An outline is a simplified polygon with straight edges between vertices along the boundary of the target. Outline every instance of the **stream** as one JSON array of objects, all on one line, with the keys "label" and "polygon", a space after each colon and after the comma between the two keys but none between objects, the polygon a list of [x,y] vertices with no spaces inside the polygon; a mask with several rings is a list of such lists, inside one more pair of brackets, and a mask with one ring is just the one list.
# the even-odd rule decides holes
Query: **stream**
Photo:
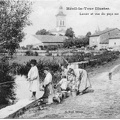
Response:
[{"label": "stream", "polygon": [[[32,102],[34,101],[30,100],[31,94],[31,92],[29,90],[29,80],[28,82],[25,76],[16,75],[15,78],[15,86],[14,91],[16,95],[15,98],[16,96],[16,100],[15,100],[16,102],[12,105],[7,106],[4,108],[0,109],[0,118],[4,118],[20,109],[21,108],[31,103]],[[41,97],[42,97],[43,93],[43,91],[39,91],[38,89],[36,96],[37,99]]]}]

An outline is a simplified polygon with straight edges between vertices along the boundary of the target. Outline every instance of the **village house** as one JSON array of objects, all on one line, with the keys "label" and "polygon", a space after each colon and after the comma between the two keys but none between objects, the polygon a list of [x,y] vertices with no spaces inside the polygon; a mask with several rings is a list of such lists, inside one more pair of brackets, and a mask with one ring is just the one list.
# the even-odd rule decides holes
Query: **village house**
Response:
[{"label": "village house", "polygon": [[[111,39],[114,35],[114,38],[119,32],[120,34],[120,30],[117,28],[108,28],[102,31],[99,31],[90,36],[89,42],[89,46],[92,47],[96,47],[97,50],[99,50],[103,48],[104,49],[109,47],[110,46],[109,43],[109,39],[111,41]],[[110,44],[113,44],[114,42],[110,42]],[[118,41],[116,44],[117,46]]]},{"label": "village house", "polygon": [[119,47],[120,45],[120,34],[116,34],[118,35],[112,36],[109,38],[109,47],[115,48],[113,47]]}]

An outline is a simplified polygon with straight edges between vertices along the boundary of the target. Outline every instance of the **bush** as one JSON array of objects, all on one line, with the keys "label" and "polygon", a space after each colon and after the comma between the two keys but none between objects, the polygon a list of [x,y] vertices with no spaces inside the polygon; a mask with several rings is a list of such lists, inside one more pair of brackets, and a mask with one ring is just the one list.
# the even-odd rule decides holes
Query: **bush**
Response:
[{"label": "bush", "polygon": [[80,53],[75,53],[72,55],[68,56],[64,56],[65,58],[69,63],[76,62],[84,61],[84,53],[82,53],[78,52]]},{"label": "bush", "polygon": [[33,56],[33,52],[31,51],[26,51],[25,55],[28,56]]},{"label": "bush", "polygon": [[58,46],[56,45],[51,45],[50,47],[49,45],[47,49],[50,50],[57,50],[58,48]]},{"label": "bush", "polygon": [[[8,104],[10,99],[13,100],[15,99],[15,96],[13,95],[15,95],[13,90],[14,86],[14,79],[9,75],[10,67],[7,59],[6,58],[2,58],[0,62],[0,103],[1,105],[6,104]],[[3,83],[5,83],[3,82],[9,82],[5,84],[1,84]]]},{"label": "bush", "polygon": [[26,51],[25,55],[28,56],[38,56],[38,52],[34,51],[36,52],[30,51]]},{"label": "bush", "polygon": [[88,65],[92,67],[97,65],[101,65],[111,61],[117,59],[120,53],[119,51],[114,52],[116,51],[105,51],[101,54],[93,55],[93,53],[82,53],[78,52],[80,53],[75,53],[72,55],[68,56],[64,56],[69,63],[76,62],[86,61],[86,60],[90,62],[88,64],[87,67]]},{"label": "bush", "polygon": [[34,55],[37,56],[38,56],[38,52],[35,52]]},{"label": "bush", "polygon": [[[116,52],[110,52],[107,51],[103,52],[103,54],[92,56],[92,59],[95,61],[91,61],[90,60],[89,65],[92,67],[96,65],[101,65],[109,62],[118,58],[120,53],[118,51]],[[95,59],[97,60],[94,60]]]}]

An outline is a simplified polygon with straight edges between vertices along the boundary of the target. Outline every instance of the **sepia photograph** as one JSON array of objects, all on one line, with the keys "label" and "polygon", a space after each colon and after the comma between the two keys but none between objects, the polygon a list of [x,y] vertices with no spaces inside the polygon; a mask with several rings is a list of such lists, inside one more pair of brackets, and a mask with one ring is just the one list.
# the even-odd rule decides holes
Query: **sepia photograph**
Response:
[{"label": "sepia photograph", "polygon": [[120,45],[120,0],[0,0],[0,119],[120,119]]}]

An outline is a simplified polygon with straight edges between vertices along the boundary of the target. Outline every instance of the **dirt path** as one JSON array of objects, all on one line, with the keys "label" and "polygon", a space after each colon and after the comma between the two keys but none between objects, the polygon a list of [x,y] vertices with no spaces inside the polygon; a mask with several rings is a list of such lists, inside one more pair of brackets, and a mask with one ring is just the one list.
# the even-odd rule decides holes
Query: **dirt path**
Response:
[{"label": "dirt path", "polygon": [[89,93],[79,96],[77,96],[74,98],[71,97],[66,99],[62,104],[54,105],[53,105],[49,107],[44,110],[39,110],[36,108],[31,108],[30,110],[26,111],[24,115],[23,115],[18,118],[105,118],[120,118],[120,75],[118,70],[116,75],[115,73],[111,82],[108,78],[108,73],[107,71],[111,69],[111,68],[119,63],[120,63],[120,59],[110,64],[109,64],[96,69],[94,69],[94,71],[90,73],[90,77],[92,82],[94,91],[93,93]]}]

